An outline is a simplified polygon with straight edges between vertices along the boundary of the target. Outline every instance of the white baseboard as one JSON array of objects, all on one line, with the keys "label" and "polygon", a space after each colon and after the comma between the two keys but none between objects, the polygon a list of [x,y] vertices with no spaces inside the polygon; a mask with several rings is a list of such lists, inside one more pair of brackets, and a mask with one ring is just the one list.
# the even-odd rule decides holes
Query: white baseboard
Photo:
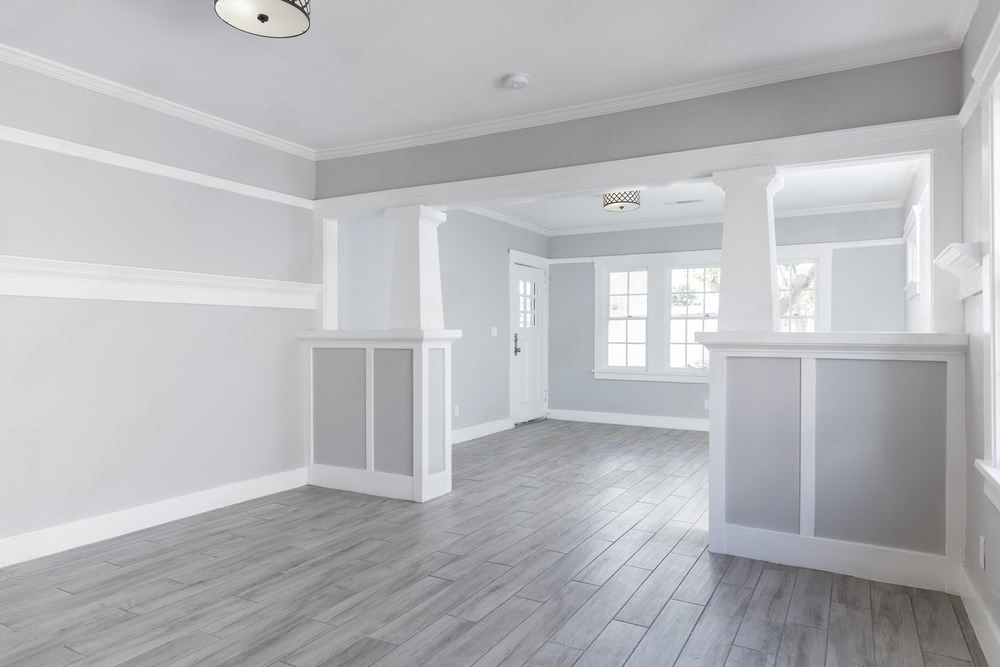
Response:
[{"label": "white baseboard", "polygon": [[512,419],[508,418],[480,424],[452,431],[452,444],[457,444],[514,428],[514,423]]},{"label": "white baseboard", "polygon": [[307,482],[307,469],[303,467],[148,504],[31,532],[0,539],[0,568],[155,526],[248,500],[304,486]]},{"label": "white baseboard", "polygon": [[977,638],[989,665],[1000,665],[1000,627],[980,594],[967,569],[963,567],[963,590],[961,596]]},{"label": "white baseboard", "polygon": [[704,419],[663,416],[640,415],[619,413],[613,413],[582,411],[558,409],[551,409],[547,412],[549,418],[558,420],[650,427],[685,430],[702,431],[708,432],[709,428],[709,419]]},{"label": "white baseboard", "polygon": [[767,530],[727,524],[724,528],[724,553],[749,558],[787,565],[821,570],[894,584],[949,592],[957,594],[961,593],[961,581],[949,580],[949,563],[945,556],[879,546]]},{"label": "white baseboard", "polygon": [[309,466],[309,483],[328,488],[384,497],[407,500],[414,500],[413,477],[389,473],[348,468],[314,463]]}]

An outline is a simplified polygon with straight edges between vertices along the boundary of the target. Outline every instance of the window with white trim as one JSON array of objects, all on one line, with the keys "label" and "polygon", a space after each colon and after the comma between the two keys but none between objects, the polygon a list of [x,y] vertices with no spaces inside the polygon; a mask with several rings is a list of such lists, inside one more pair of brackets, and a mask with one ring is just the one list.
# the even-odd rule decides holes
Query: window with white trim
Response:
[{"label": "window with white trim", "polygon": [[[694,337],[700,332],[718,331],[721,251],[711,250],[594,258],[595,278],[595,356],[593,373],[596,379],[618,379],[647,381],[708,383],[709,355]],[[832,248],[803,245],[778,247],[776,268],[779,288],[777,307],[782,332],[830,331],[831,271]]]},{"label": "window with white trim", "polygon": [[614,271],[609,273],[608,280],[607,365],[611,368],[646,368],[647,305],[648,301],[648,271],[643,269],[628,271]]},{"label": "window with white trim", "polygon": [[718,331],[719,291],[721,269],[717,266],[674,268],[670,270],[670,310],[668,367],[672,369],[708,369],[708,354],[704,347],[695,340],[695,333]]},{"label": "window with white trim", "polygon": [[817,262],[804,262],[787,262],[778,264],[778,284],[779,330],[783,332],[817,332]]}]

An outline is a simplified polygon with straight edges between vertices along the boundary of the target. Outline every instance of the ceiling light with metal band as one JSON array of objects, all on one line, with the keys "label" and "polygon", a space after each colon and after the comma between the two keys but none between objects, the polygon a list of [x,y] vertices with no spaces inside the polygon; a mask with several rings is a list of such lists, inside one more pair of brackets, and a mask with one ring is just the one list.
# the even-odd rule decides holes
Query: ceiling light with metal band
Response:
[{"label": "ceiling light with metal band", "polygon": [[310,28],[310,0],[215,0],[215,10],[220,18],[233,27],[248,33],[265,37],[280,38],[294,37],[304,33]]},{"label": "ceiling light with metal band", "polygon": [[603,196],[604,209],[608,211],[619,212],[637,210],[640,206],[640,191],[635,190],[631,191],[625,191],[606,193]]}]

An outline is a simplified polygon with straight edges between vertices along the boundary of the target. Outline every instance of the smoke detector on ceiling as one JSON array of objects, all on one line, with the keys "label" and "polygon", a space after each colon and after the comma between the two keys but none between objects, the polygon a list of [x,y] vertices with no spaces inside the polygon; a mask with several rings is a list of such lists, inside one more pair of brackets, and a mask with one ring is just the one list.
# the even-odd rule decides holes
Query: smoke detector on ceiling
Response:
[{"label": "smoke detector on ceiling", "polygon": [[519,90],[527,87],[530,81],[529,76],[525,73],[516,72],[507,74],[502,78],[502,83],[505,88],[513,90]]}]

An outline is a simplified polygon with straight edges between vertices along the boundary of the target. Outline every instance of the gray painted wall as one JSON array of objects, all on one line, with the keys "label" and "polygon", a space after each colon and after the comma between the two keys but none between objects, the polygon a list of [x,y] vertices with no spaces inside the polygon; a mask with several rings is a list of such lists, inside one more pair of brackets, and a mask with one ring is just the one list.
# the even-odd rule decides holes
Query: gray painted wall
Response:
[{"label": "gray painted wall", "polygon": [[[986,370],[986,339],[984,335],[984,312],[983,295],[979,294],[964,300],[965,331],[969,333],[969,346],[966,358],[966,440],[967,444],[966,471],[967,478],[966,565],[978,592],[995,618],[1000,618],[1000,567],[996,558],[991,558],[988,554],[1000,554],[1000,513],[984,494],[982,476],[974,467],[974,460],[989,457],[989,443],[991,436],[987,427],[986,384],[989,380]],[[963,137],[964,193],[963,240],[969,242],[988,240],[989,235],[982,208],[982,176],[981,119],[978,110],[964,128]],[[986,539],[987,570],[978,566],[979,539],[980,534]]]},{"label": "gray painted wall", "polygon": [[833,283],[831,328],[835,331],[904,331],[905,248],[901,245],[860,248],[834,249],[832,263]]},{"label": "gray painted wall", "polygon": [[376,471],[409,476],[413,475],[413,351],[406,349],[375,349],[374,354],[373,382],[374,396],[374,467]]},{"label": "gray painted wall", "polygon": [[990,32],[1000,12],[1000,0],[978,0],[978,6],[965,38],[961,52],[962,57],[963,89],[963,97],[968,93],[972,85],[971,73],[974,66],[981,53]]},{"label": "gray painted wall", "polygon": [[311,211],[38,149],[0,142],[0,254],[308,282],[313,280],[313,224]]},{"label": "gray painted wall", "polygon": [[4,90],[4,103],[0,107],[0,124],[95,147],[311,199],[315,192],[315,162],[161,113],[157,112],[5,63],[0,63],[0,90]]},{"label": "gray painted wall", "polygon": [[729,523],[795,534],[799,533],[800,505],[800,361],[796,359],[764,358],[730,358],[727,365],[726,426],[726,519]]},{"label": "gray painted wall", "polygon": [[944,362],[819,359],[816,371],[816,536],[944,555],[945,544],[946,476],[945,419],[946,391]]},{"label": "gray painted wall", "polygon": [[[453,418],[453,429],[459,429],[506,418],[509,414],[509,358],[511,347],[509,303],[508,250],[514,249],[545,257],[548,253],[546,237],[464,211],[449,211],[447,222],[438,227],[445,322],[447,329],[462,329],[463,337],[452,345],[452,403],[460,406],[460,414]],[[491,337],[491,326],[498,329],[497,337]]]},{"label": "gray painted wall", "polygon": [[[305,466],[308,433],[308,362],[295,334],[312,326],[313,312],[294,310],[80,300],[0,297],[0,462],[0,538]],[[309,211],[0,141],[0,254],[298,281],[312,280],[315,227]],[[153,159],[156,150],[190,152],[189,168],[201,157],[253,163],[255,154],[233,145],[232,140],[170,130],[179,120],[156,114],[155,119],[108,107],[108,99],[75,88],[81,99],[64,97],[54,82],[38,78],[28,87],[25,72],[1,66],[0,84],[7,93],[0,122],[115,148]],[[265,157],[251,168],[263,170],[282,170]]]},{"label": "gray painted wall", "polygon": [[957,114],[961,105],[961,55],[955,51],[768,85],[630,111],[426,146],[318,162],[316,195],[321,198],[403,187],[525,172],[766,139]]},{"label": "gray painted wall", "polygon": [[366,444],[366,351],[362,349],[326,349],[318,348],[313,351],[313,460],[320,464],[365,470],[367,461]]},{"label": "gray painted wall", "polygon": [[560,264],[551,266],[550,287],[549,406],[553,409],[559,409],[707,419],[704,402],[708,397],[708,385],[608,380],[595,380],[593,375],[595,314],[594,291],[594,266],[588,264]]},{"label": "gray painted wall", "polygon": [[162,304],[0,297],[0,403],[3,407],[0,436],[0,538],[99,515],[303,466],[307,429],[305,356],[293,333],[310,326],[311,313],[300,311]]}]

